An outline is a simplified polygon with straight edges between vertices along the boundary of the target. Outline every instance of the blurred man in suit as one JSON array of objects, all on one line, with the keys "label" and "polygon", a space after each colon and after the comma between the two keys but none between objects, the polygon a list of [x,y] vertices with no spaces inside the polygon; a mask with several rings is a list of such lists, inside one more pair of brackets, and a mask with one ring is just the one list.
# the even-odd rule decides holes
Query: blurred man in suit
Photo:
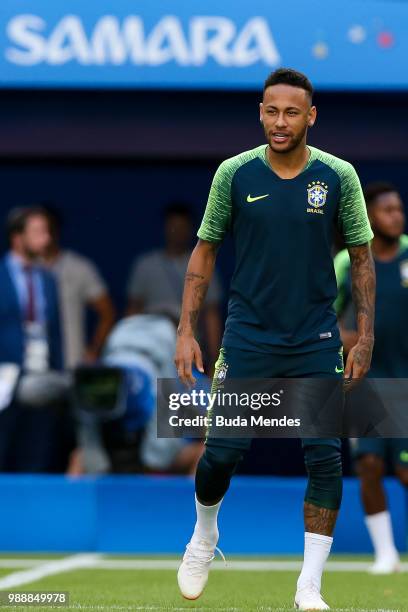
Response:
[{"label": "blurred man in suit", "polygon": [[[22,399],[13,400],[9,406],[5,405],[0,413],[0,471],[44,472],[64,469],[59,463],[65,444],[58,436],[62,430],[61,413],[48,403],[49,384],[45,382],[44,376],[61,369],[63,364],[60,329],[60,317],[56,286],[51,274],[38,265],[37,261],[42,256],[50,241],[50,230],[46,211],[39,207],[12,209],[7,220],[7,233],[9,250],[0,261],[0,364],[13,364],[20,372],[19,385],[25,388],[27,397],[31,397],[37,407],[29,406]],[[40,404],[43,396],[45,405]]]}]

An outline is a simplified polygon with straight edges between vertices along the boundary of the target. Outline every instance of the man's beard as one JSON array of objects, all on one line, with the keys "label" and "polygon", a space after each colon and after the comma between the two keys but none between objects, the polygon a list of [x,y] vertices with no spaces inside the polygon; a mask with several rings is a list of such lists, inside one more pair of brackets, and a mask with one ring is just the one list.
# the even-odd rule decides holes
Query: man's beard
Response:
[{"label": "man's beard", "polygon": [[32,262],[38,261],[40,258],[40,254],[34,252],[29,248],[24,246],[23,248],[24,258]]},{"label": "man's beard", "polygon": [[283,154],[287,154],[291,152],[297,148],[302,142],[307,131],[307,126],[305,126],[303,130],[300,134],[295,137],[291,139],[289,145],[284,149],[278,148],[274,148],[274,144],[272,140],[268,140],[268,134],[265,135],[267,139],[270,147],[275,153]]},{"label": "man's beard", "polygon": [[400,235],[396,236],[391,236],[388,234],[386,234],[377,228],[373,227],[373,231],[376,237],[380,238],[387,246],[392,246],[399,242],[400,238]]}]

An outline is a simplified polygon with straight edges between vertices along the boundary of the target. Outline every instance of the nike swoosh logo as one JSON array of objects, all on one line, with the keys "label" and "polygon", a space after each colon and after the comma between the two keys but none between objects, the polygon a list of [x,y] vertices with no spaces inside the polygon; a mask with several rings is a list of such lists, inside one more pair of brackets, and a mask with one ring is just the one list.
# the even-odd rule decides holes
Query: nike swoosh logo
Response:
[{"label": "nike swoosh logo", "polygon": [[247,197],[247,202],[250,203],[254,202],[261,199],[265,198],[269,196],[269,194],[261,195],[262,196],[251,197],[251,196],[249,193]]},{"label": "nike swoosh logo", "polygon": [[336,365],[335,370],[336,373],[340,373],[344,372],[344,368],[338,368]]}]

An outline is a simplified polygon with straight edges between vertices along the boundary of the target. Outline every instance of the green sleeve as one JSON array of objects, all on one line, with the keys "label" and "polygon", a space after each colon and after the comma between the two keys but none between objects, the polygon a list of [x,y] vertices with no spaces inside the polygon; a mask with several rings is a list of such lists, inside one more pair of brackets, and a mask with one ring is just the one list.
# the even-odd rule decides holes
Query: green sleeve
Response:
[{"label": "green sleeve", "polygon": [[360,182],[356,172],[353,166],[347,162],[343,162],[339,173],[341,181],[341,195],[339,207],[339,228],[342,233],[347,246],[354,246],[364,244],[370,241],[373,237],[373,235],[368,218],[363,194]]},{"label": "green sleeve", "polygon": [[236,171],[244,164],[256,158],[264,160],[266,144],[264,144],[252,149],[241,153],[222,162],[214,176],[210,191],[206,208],[202,222],[197,234],[200,239],[212,242],[221,242],[230,226],[232,206],[231,191],[231,184]]},{"label": "green sleeve", "polygon": [[406,249],[408,249],[408,236],[404,234],[400,236],[400,252]]},{"label": "green sleeve", "polygon": [[200,239],[212,242],[218,242],[222,241],[230,225],[231,209],[231,184],[234,172],[231,172],[231,168],[230,159],[221,163],[214,176],[211,187],[203,219],[197,234]]},{"label": "green sleeve", "polygon": [[334,259],[334,266],[336,277],[338,293],[334,305],[337,314],[340,315],[344,310],[348,300],[348,293],[346,281],[350,270],[350,258],[347,249],[344,249],[337,254]]}]

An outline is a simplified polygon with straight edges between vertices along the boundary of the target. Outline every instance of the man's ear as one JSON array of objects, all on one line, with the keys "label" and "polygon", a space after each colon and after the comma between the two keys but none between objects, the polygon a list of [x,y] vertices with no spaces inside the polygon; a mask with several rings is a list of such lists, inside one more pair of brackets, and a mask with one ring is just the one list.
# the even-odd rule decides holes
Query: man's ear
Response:
[{"label": "man's ear", "polygon": [[263,124],[263,105],[262,101],[259,105],[259,109],[260,115],[259,119],[261,124]]},{"label": "man's ear", "polygon": [[317,110],[315,106],[312,106],[309,111],[309,115],[308,126],[312,128],[315,123],[317,115]]}]

